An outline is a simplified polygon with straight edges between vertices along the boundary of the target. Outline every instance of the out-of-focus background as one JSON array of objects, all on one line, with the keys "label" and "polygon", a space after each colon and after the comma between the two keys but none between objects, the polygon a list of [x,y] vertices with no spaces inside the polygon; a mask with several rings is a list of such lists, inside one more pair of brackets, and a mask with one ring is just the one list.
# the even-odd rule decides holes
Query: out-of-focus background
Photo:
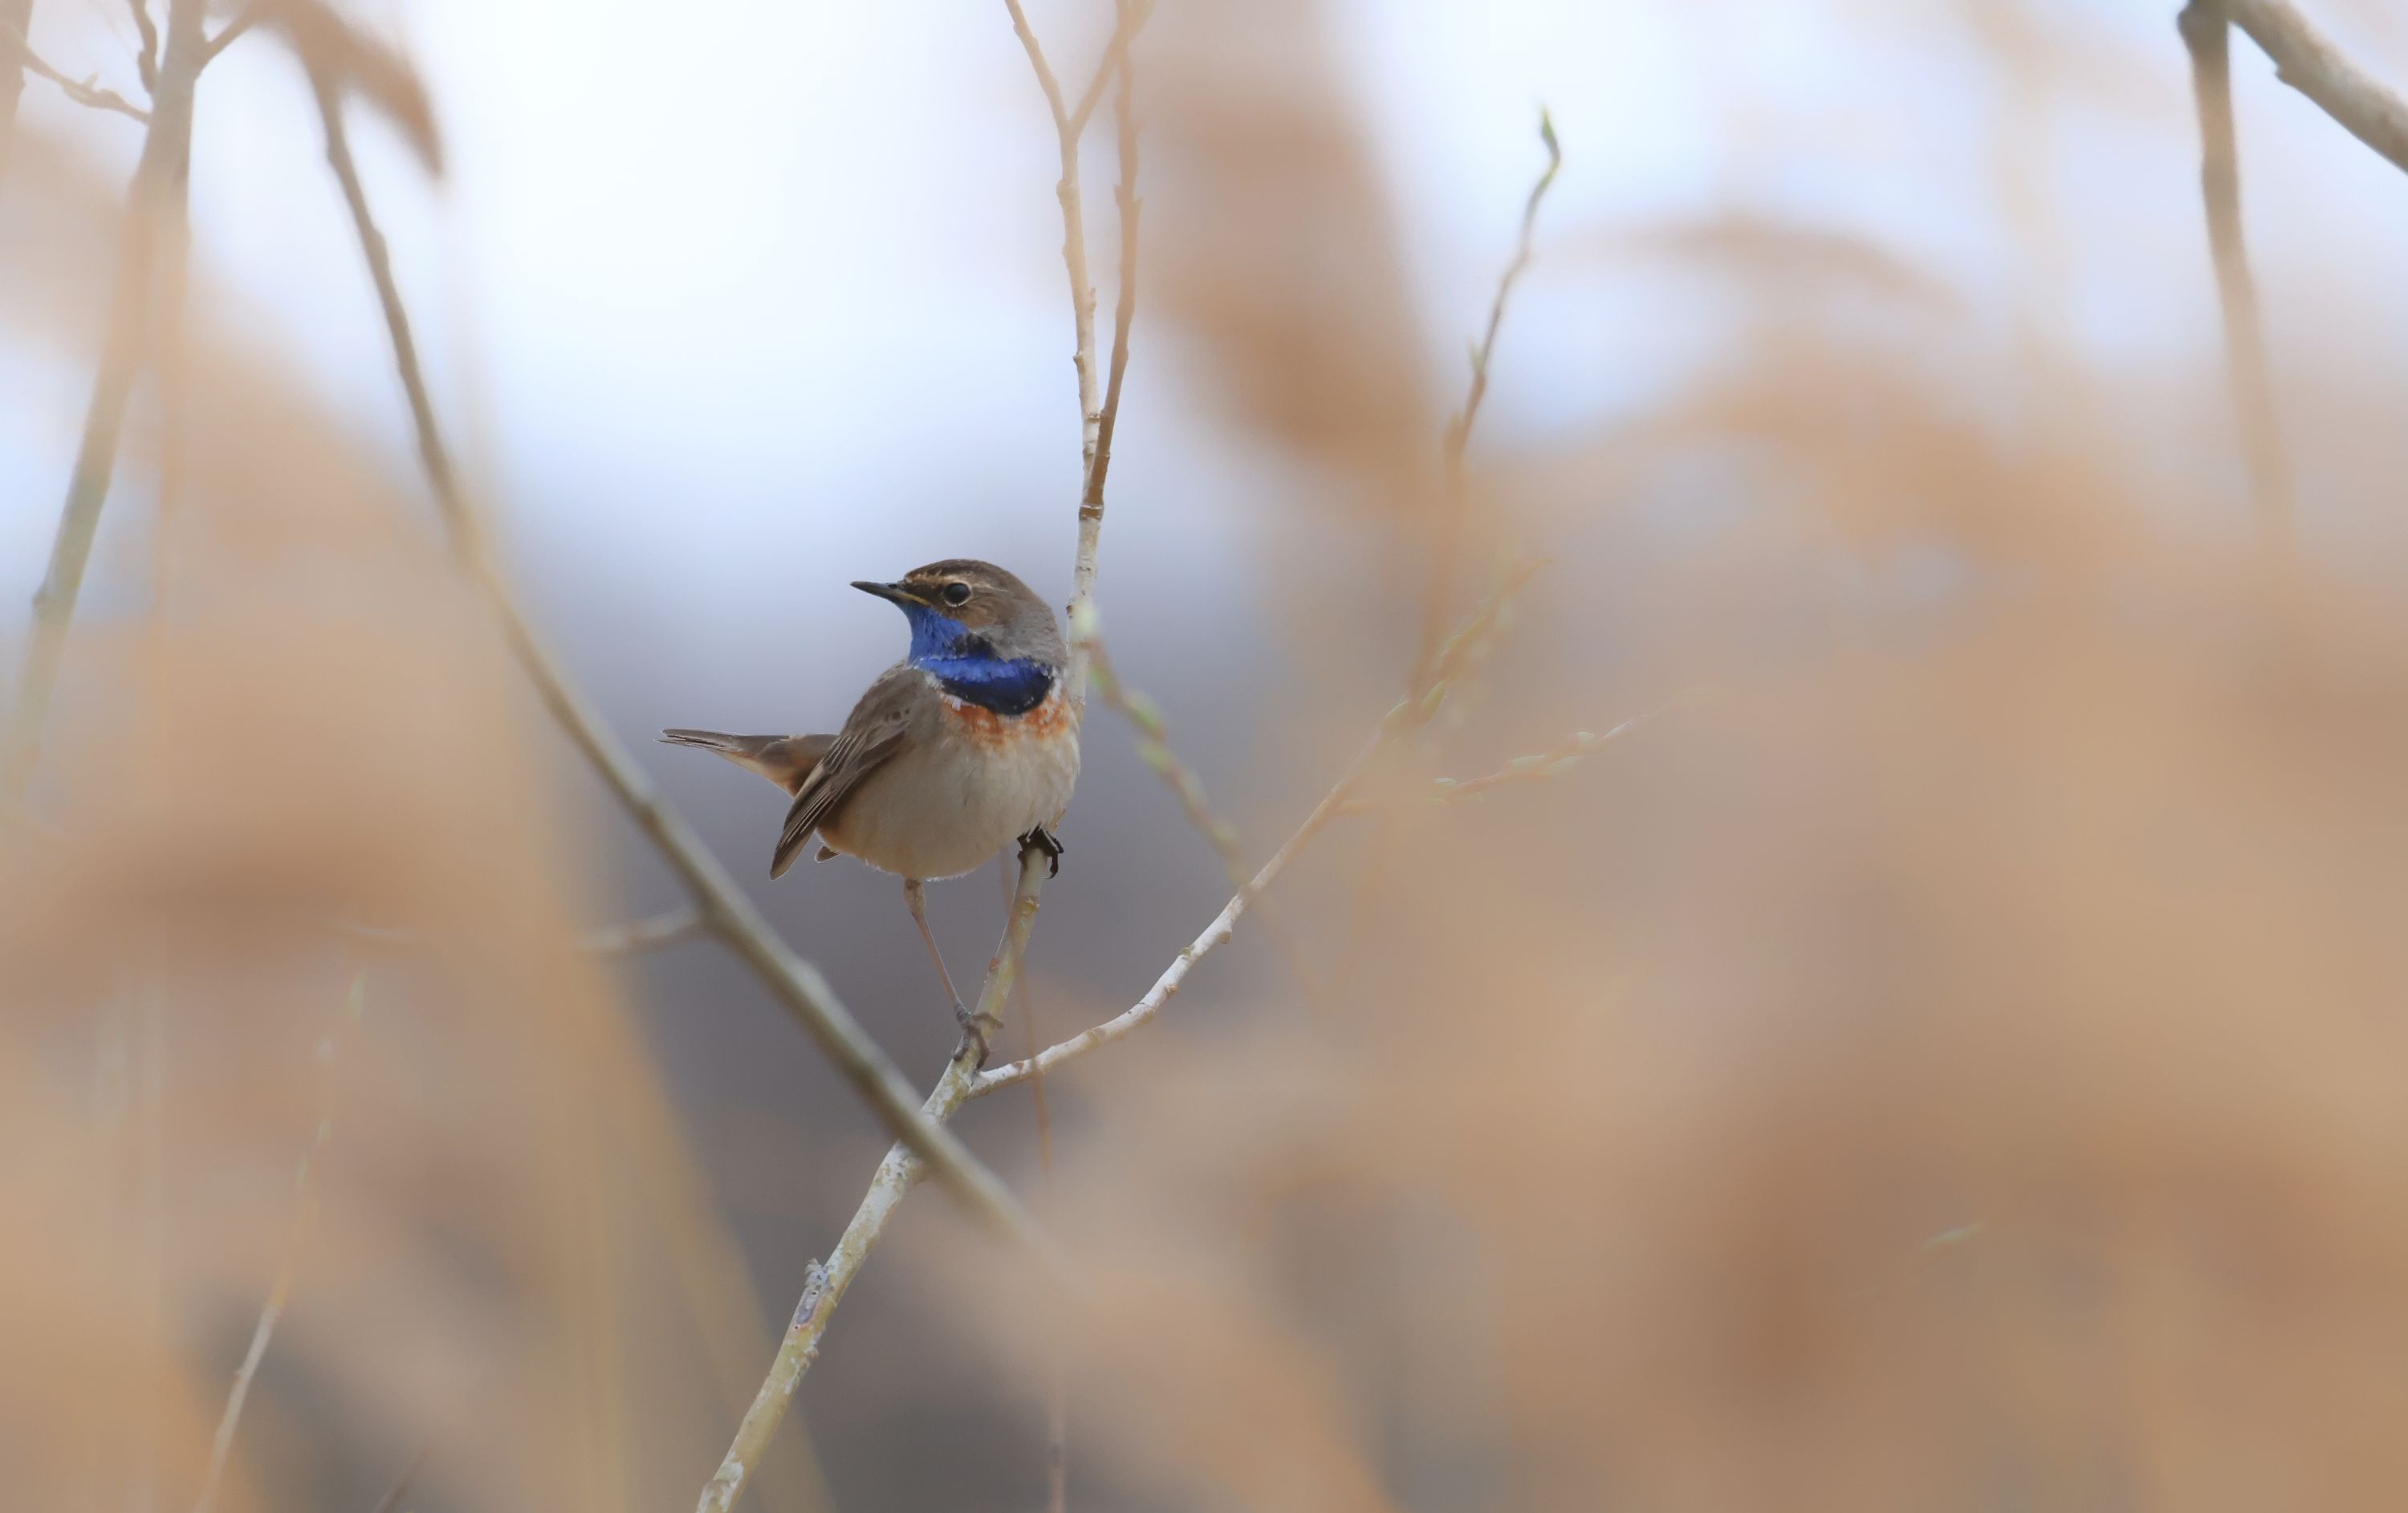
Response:
[{"label": "out-of-focus background", "polygon": [[[1056,1170],[1041,1175],[1025,1092],[974,1105],[959,1126],[1082,1258],[1093,1292],[1061,1315],[930,1189],[913,1196],[833,1323],[750,1504],[786,1512],[1044,1506],[1047,1381],[1067,1374],[1073,1507],[2392,1507],[2408,1477],[2408,811],[2407,182],[2233,43],[2243,198],[2297,506],[2287,566],[2257,529],[2226,387],[2186,57],[2167,3],[1217,4],[1163,0],[1135,48],[1145,258],[1096,596],[1119,672],[1152,696],[1252,863],[1269,855],[1409,684],[1436,550],[1459,615],[1515,560],[1545,556],[1485,667],[1263,902],[1153,1027],[1049,1081]],[[379,315],[294,49],[265,25],[207,67],[193,127],[188,350],[175,487],[159,501],[166,389],[140,380],[27,807],[0,871],[0,1502],[50,1508],[191,1507],[262,1306],[280,1300],[214,1506],[366,1511],[413,1460],[408,1508],[682,1508],[716,1463],[813,1258],[827,1254],[886,1142],[794,1023],[721,946],[596,958],[577,932],[678,905],[680,889],[543,712],[446,557]],[[936,1078],[954,1030],[892,880],[845,862],[766,878],[781,797],[724,763],[648,744],[659,726],[828,730],[905,640],[893,611],[844,587],[947,555],[989,557],[1068,600],[1080,453],[1053,126],[1001,3],[931,7],[423,3],[347,11],[415,69],[447,150],[438,179],[374,110],[352,132],[444,421],[529,615],[675,804],[917,1082]],[[93,381],[139,124],[28,79],[0,192],[0,604],[40,582]],[[1100,705],[1015,1016],[1052,1040],[1127,1006],[1228,897],[1222,864]],[[1441,440],[1539,170],[1543,104],[1565,156],[1500,332],[1460,500],[1444,488]],[[29,40],[56,69],[141,101],[134,13],[116,0],[36,0]],[[1667,713],[1551,778],[1437,805],[1438,788],[1669,704]],[[1003,918],[996,875],[930,890],[954,976],[975,978]],[[2408,23],[2370,0],[2315,0],[2315,18],[2376,75],[2408,79]],[[1111,30],[1109,4],[1040,0],[1029,19],[1074,92]],[[1117,264],[1110,102],[1084,160],[1091,254],[1108,326]]]}]

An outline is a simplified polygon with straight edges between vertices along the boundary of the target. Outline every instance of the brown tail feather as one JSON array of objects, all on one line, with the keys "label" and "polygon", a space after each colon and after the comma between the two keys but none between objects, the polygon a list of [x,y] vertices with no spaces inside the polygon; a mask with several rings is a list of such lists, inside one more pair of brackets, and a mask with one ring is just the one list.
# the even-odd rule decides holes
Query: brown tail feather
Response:
[{"label": "brown tail feather", "polygon": [[694,729],[673,728],[661,732],[662,742],[710,750],[774,782],[790,794],[796,792],[835,739],[831,734],[783,736],[738,735]]}]

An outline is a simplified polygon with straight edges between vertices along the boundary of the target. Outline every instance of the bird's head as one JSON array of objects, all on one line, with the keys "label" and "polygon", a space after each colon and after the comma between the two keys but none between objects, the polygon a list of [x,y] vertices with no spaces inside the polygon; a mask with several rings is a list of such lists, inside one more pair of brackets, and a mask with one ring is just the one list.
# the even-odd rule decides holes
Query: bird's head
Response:
[{"label": "bird's head", "polygon": [[916,664],[990,659],[1002,662],[1027,660],[1059,667],[1068,658],[1054,610],[1017,577],[994,564],[960,558],[927,564],[893,582],[857,581],[851,586],[896,604],[910,621],[912,633],[910,659]]}]

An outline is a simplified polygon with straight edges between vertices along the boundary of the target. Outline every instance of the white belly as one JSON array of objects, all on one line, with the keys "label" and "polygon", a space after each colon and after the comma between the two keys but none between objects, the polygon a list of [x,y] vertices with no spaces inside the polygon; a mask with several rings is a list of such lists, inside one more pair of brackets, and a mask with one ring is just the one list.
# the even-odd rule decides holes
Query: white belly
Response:
[{"label": "white belly", "polygon": [[820,832],[824,844],[884,871],[923,880],[950,878],[970,871],[1034,827],[1054,823],[1068,806],[1080,767],[1077,726],[1049,702],[1028,716],[1029,728],[999,740],[979,736],[948,715],[930,734],[867,777]]}]

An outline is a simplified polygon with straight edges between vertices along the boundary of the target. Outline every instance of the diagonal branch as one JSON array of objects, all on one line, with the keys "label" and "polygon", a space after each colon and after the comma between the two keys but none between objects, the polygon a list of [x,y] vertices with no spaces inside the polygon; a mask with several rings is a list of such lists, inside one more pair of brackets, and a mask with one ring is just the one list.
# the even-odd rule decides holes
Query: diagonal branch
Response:
[{"label": "diagonal branch", "polygon": [[2286,550],[2290,526],[2291,496],[2254,281],[2248,262],[2241,215],[2237,157],[2229,78],[2229,30],[2224,0],[2189,0],[2178,17],[2179,29],[2189,52],[2201,141],[2201,188],[2226,338],[2228,377],[2262,540],[2268,546]]},{"label": "diagonal branch", "polygon": [[2276,64],[2278,78],[2309,98],[2346,130],[2396,166],[2408,172],[2408,106],[2399,94],[2360,69],[2288,0],[2222,0],[2229,21],[2249,36]]},{"label": "diagonal branch", "polygon": [[1034,1225],[1002,1182],[953,1135],[921,1115],[899,1071],[861,1028],[817,969],[789,949],[682,818],[661,796],[648,776],[537,636],[488,554],[480,527],[461,491],[439,431],[386,246],[374,221],[350,147],[337,81],[313,66],[311,79],[325,136],[327,159],[344,195],[378,297],[413,421],[420,456],[466,569],[484,592],[513,651],[551,712],[689,891],[698,912],[755,972],[812,1037],[893,1135],[933,1170],[949,1190],[991,1228],[1020,1240],[1034,1238]]},{"label": "diagonal branch", "polygon": [[35,621],[5,734],[0,735],[0,827],[18,809],[33,775],[78,599],[113,473],[120,436],[151,321],[156,267],[162,235],[181,218],[190,156],[194,86],[198,71],[206,0],[172,0],[151,116],[132,184],[102,353],[69,485],[44,578],[35,599]]}]

